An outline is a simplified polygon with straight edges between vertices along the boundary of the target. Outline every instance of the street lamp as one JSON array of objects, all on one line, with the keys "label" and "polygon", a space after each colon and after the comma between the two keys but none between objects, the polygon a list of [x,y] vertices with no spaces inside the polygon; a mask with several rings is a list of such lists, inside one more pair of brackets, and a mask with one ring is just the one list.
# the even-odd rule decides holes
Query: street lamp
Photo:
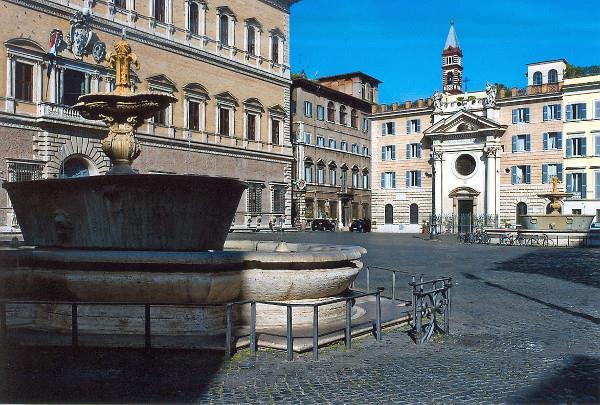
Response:
[{"label": "street lamp", "polygon": [[430,161],[432,168],[432,204],[430,224],[430,239],[438,239],[437,226],[437,220],[435,204],[436,200],[436,174],[435,155],[435,151],[432,149]]}]

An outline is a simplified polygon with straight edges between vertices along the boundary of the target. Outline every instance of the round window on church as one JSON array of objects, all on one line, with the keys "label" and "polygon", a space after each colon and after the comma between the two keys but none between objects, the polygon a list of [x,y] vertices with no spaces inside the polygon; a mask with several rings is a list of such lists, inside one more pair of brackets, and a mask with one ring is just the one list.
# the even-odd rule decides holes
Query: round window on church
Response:
[{"label": "round window on church", "polygon": [[456,163],[456,170],[460,175],[467,176],[471,174],[475,171],[476,165],[476,161],[471,155],[463,154],[457,158]]}]

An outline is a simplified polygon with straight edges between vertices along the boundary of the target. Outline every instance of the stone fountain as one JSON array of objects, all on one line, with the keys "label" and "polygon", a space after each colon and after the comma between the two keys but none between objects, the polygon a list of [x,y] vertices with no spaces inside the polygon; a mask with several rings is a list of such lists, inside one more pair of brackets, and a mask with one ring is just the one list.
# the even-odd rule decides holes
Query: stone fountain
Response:
[{"label": "stone fountain", "polygon": [[[222,333],[225,326],[224,303],[246,299],[284,301],[320,300],[344,294],[362,267],[361,256],[367,252],[362,247],[239,241],[224,242],[246,185],[237,179],[204,176],[136,174],[131,165],[141,152],[134,132],[147,119],[177,99],[168,94],[151,92],[133,93],[130,84],[130,66],[138,67],[137,58],[126,41],[121,39],[106,59],[116,70],[116,90],[112,93],[82,95],[75,107],[86,119],[104,121],[110,130],[102,142],[103,149],[112,162],[112,169],[104,176],[2,183],[8,192],[23,233],[24,247],[0,249],[0,298],[12,300],[39,300],[55,302],[170,304],[153,308],[153,333],[169,335],[192,333],[215,335]],[[102,306],[82,306],[79,311],[79,328],[83,333],[116,334],[143,333],[142,307]],[[70,330],[70,305],[46,304],[27,308],[14,307],[12,317],[28,327],[64,331]],[[285,307],[258,308],[258,326],[285,326]],[[344,316],[344,302],[327,308],[321,318],[324,323]],[[294,325],[311,324],[312,312],[294,312]],[[241,310],[236,321],[243,326],[247,314]]]}]

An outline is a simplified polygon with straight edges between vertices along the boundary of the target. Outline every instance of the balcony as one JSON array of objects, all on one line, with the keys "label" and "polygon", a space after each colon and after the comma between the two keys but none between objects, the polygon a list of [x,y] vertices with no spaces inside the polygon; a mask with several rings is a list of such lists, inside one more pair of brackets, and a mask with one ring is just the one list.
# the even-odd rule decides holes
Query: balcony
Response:
[{"label": "balcony", "polygon": [[74,109],[72,107],[53,103],[42,102],[38,104],[38,117],[42,118],[57,119],[70,121],[85,122],[91,122],[85,119]]}]

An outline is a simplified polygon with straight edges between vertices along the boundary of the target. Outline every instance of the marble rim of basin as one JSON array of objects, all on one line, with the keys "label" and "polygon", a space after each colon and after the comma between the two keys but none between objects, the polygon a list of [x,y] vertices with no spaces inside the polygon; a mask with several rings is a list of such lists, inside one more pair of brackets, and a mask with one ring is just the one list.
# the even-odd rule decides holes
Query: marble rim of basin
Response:
[{"label": "marble rim of basin", "polygon": [[177,98],[168,93],[156,92],[140,92],[129,95],[121,95],[113,93],[97,93],[81,95],[78,99],[78,103],[73,106],[84,118],[91,120],[105,120],[109,117],[116,120],[120,119],[124,121],[131,117],[142,121],[153,116],[156,112],[168,107],[168,105],[177,101]]},{"label": "marble rim of basin", "polygon": [[223,303],[240,299],[277,300],[317,299],[334,296],[348,289],[363,266],[361,258],[366,251],[360,247],[345,247],[341,249],[331,246],[322,251],[312,250],[316,245],[295,244],[298,251],[279,253],[271,251],[167,252],[80,250],[25,248],[0,250],[0,296],[6,298],[64,300],[96,302],[147,302],[177,304],[200,304]]},{"label": "marble rim of basin", "polygon": [[12,202],[26,244],[34,246],[91,249],[162,250],[186,251],[221,250],[223,246],[246,184],[240,180],[222,177],[183,175],[140,174],[133,176],[95,176],[66,179],[53,179],[2,183]]},{"label": "marble rim of basin", "polygon": [[519,215],[521,226],[522,224],[524,230],[553,231],[563,231],[586,232],[590,230],[590,226],[595,216],[596,215],[578,214],[553,214],[535,214]]}]

